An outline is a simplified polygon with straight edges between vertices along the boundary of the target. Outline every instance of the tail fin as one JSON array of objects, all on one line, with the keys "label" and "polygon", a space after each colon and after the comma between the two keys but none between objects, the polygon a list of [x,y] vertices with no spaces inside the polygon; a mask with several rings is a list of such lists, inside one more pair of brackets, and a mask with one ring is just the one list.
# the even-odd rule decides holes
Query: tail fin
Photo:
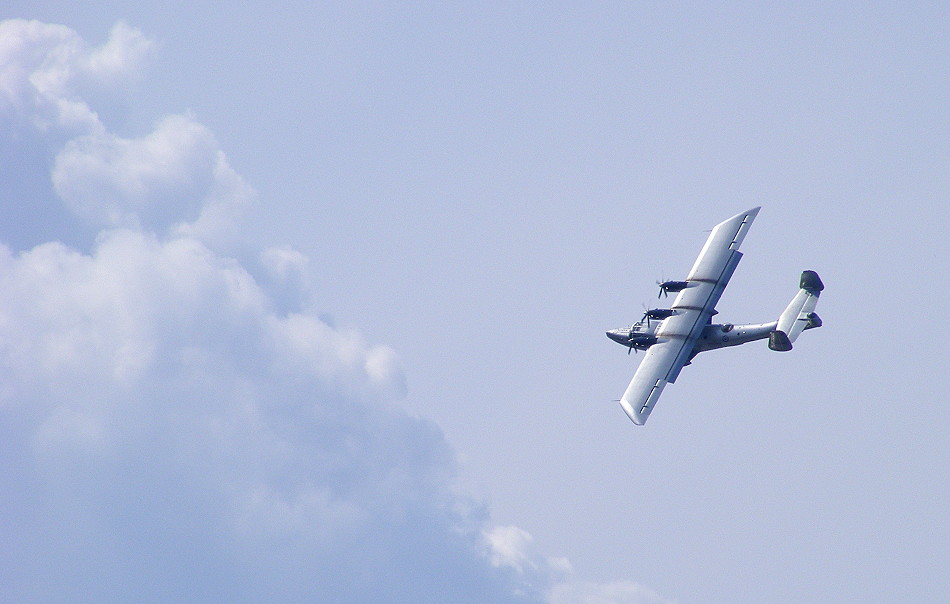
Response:
[{"label": "tail fin", "polygon": [[792,344],[803,330],[822,326],[822,321],[814,311],[820,294],[824,287],[817,273],[807,269],[801,274],[800,289],[778,320],[776,328],[769,336],[769,348],[778,351],[787,351],[792,349]]}]

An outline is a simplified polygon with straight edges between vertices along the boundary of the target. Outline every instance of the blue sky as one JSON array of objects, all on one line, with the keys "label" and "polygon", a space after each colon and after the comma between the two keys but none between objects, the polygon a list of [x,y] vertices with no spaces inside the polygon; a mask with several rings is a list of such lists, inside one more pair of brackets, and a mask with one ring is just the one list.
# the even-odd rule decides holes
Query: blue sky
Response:
[{"label": "blue sky", "polygon": [[[668,602],[938,601],[948,595],[947,381],[939,301],[947,297],[948,92],[947,9],[936,3],[771,6],[620,3],[449,5],[367,3],[266,5],[73,3],[13,2],[4,15],[40,22],[7,21],[0,36],[1,240],[9,249],[0,263],[0,327],[5,517],[0,582],[19,601],[121,601],[240,600]],[[794,294],[801,269],[816,269],[827,285],[818,310],[826,323],[780,356],[757,344],[700,356],[666,392],[646,428],[633,427],[616,404],[638,362],[602,335],[655,304],[655,280],[685,275],[713,224],[757,204],[763,208],[743,245],[745,256],[719,306],[720,319],[737,322],[773,320]]]}]

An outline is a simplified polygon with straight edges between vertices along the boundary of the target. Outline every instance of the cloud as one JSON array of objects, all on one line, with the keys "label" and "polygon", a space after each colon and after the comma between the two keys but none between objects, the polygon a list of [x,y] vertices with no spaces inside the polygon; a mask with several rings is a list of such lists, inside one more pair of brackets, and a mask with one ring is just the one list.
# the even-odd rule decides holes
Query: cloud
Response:
[{"label": "cloud", "polygon": [[534,544],[534,539],[531,534],[517,526],[495,526],[485,532],[484,536],[490,547],[490,558],[493,565],[499,567],[510,567],[522,575],[539,575],[546,583],[553,575],[566,575],[573,572],[569,561],[563,558],[551,558],[541,555]]},{"label": "cloud", "polygon": [[89,49],[71,29],[27,21],[0,22],[0,81],[6,118],[27,121],[40,141],[65,137],[50,170],[56,194],[71,211],[101,231],[88,253],[54,241],[18,253],[0,247],[1,463],[8,481],[0,500],[7,517],[0,534],[9,554],[0,558],[0,599],[11,601],[480,601],[538,601],[514,573],[491,565],[480,535],[489,518],[482,508],[454,491],[455,460],[438,427],[394,405],[406,388],[393,350],[366,342],[358,332],[331,327],[309,311],[308,259],[288,247],[263,251],[259,279],[217,244],[255,194],[229,166],[213,135],[190,115],[167,116],[141,138],[124,138],[108,131],[78,93],[96,81],[105,87],[132,77],[150,45],[139,32],[119,24],[103,47]]},{"label": "cloud", "polygon": [[516,526],[498,526],[487,532],[486,537],[491,548],[491,561],[496,566],[510,566],[522,574],[528,568],[536,568],[537,564],[531,561],[528,549],[533,541],[533,537],[526,531]]},{"label": "cloud", "polygon": [[56,192],[75,214],[96,227],[145,227],[165,234],[175,226],[179,233],[208,240],[228,231],[243,207],[253,199],[254,193],[230,167],[211,132],[189,115],[172,115],[160,120],[152,132],[138,139],[126,139],[103,131],[70,140],[56,157],[52,178]]},{"label": "cloud", "polygon": [[654,591],[640,584],[629,581],[616,581],[602,584],[587,582],[575,582],[558,584],[552,589],[548,600],[550,604],[675,604],[675,602],[664,598]]},{"label": "cloud", "polygon": [[58,129],[85,132],[103,129],[97,115],[81,97],[104,90],[114,94],[139,76],[141,67],[154,49],[154,43],[137,30],[121,22],[114,25],[106,45],[90,49],[77,33],[67,27],[20,19],[0,21],[0,107],[28,118],[42,130]]},{"label": "cloud", "polygon": [[2,529],[4,542],[31,555],[8,562],[3,599],[18,601],[138,601],[151,584],[162,587],[147,600],[297,601],[307,598],[326,601],[434,601],[455,592],[461,601],[510,601],[516,577],[493,567],[481,552],[480,531],[488,517],[452,490],[455,468],[452,453],[435,425],[410,416],[391,402],[406,388],[391,349],[366,343],[358,333],[332,328],[305,311],[277,313],[268,292],[235,260],[218,255],[195,238],[164,238],[136,229],[103,230],[90,255],[52,242],[15,255],[5,248],[0,256],[0,367],[5,379],[0,401],[5,433],[3,464],[13,478],[1,499],[19,521]]},{"label": "cloud", "polygon": [[128,138],[111,133],[85,99],[118,92],[141,77],[141,69],[156,46],[143,33],[120,22],[112,28],[108,41],[100,47],[90,47],[68,27],[18,19],[0,22],[0,106],[16,131],[17,122],[26,122],[43,135],[41,143],[56,148],[52,180],[55,192],[71,213],[92,228],[127,227],[197,238],[222,249],[230,243],[243,210],[257,195],[232,168],[212,133],[189,114],[164,116],[144,137]]},{"label": "cloud", "polygon": [[[522,528],[493,526],[485,508],[455,490],[455,456],[436,425],[408,414],[395,403],[407,390],[395,351],[322,321],[314,308],[309,258],[287,246],[265,249],[251,268],[226,253],[244,207],[255,200],[255,193],[231,167],[211,132],[190,115],[165,116],[141,137],[122,137],[108,130],[86,100],[135,79],[154,45],[139,31],[119,23],[103,46],[92,49],[67,27],[13,19],[0,22],[0,114],[6,121],[26,123],[33,138],[15,141],[25,153],[36,144],[54,146],[50,176],[59,202],[99,232],[87,251],[54,241],[16,252],[0,244],[0,459],[6,487],[0,493],[4,522],[0,524],[0,600],[94,602],[165,601],[532,602],[647,602],[650,592],[634,584],[567,583],[572,571],[566,559],[543,556]],[[28,196],[4,203],[39,203]]]},{"label": "cloud", "polygon": [[485,529],[483,535],[489,549],[489,558],[495,567],[512,569],[523,583],[540,592],[546,590],[545,601],[549,604],[676,604],[651,589],[636,582],[623,580],[598,583],[576,579],[572,565],[567,558],[546,556],[537,546],[531,534],[518,526],[492,526]]}]

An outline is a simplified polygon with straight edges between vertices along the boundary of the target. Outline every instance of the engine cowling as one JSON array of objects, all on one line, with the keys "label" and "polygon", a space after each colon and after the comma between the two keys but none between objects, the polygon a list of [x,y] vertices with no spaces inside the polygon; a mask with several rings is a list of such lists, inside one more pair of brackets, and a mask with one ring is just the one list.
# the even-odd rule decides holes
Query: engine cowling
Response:
[{"label": "engine cowling", "polygon": [[674,311],[671,309],[651,309],[646,311],[644,316],[656,320],[660,320],[665,319],[673,315]]},{"label": "engine cowling", "polygon": [[631,334],[629,341],[631,345],[643,347],[649,347],[657,342],[657,338],[653,335],[641,334]]},{"label": "engine cowling", "polygon": [[665,281],[663,282],[658,282],[660,289],[658,296],[663,295],[667,295],[671,292],[674,293],[679,292],[688,287],[688,281]]}]

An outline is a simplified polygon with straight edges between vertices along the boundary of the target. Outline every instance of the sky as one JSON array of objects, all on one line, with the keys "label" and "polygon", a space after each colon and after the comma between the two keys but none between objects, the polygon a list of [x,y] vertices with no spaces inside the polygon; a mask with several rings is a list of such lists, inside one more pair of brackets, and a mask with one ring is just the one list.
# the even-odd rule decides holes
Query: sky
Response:
[{"label": "sky", "polygon": [[[248,601],[648,603],[942,601],[950,595],[950,462],[942,300],[947,298],[950,167],[950,14],[943,3],[446,3],[240,3],[242,4],[11,1],[0,14],[0,425],[1,601],[186,602]],[[657,305],[655,281],[684,277],[713,225],[753,206],[763,206],[743,244],[744,257],[718,306],[720,321],[774,321],[795,293],[801,269],[817,270],[826,286],[817,309],[825,323],[780,355],[757,343],[700,356],[666,389],[646,427],[635,427],[616,404],[639,362],[603,335]]]}]

